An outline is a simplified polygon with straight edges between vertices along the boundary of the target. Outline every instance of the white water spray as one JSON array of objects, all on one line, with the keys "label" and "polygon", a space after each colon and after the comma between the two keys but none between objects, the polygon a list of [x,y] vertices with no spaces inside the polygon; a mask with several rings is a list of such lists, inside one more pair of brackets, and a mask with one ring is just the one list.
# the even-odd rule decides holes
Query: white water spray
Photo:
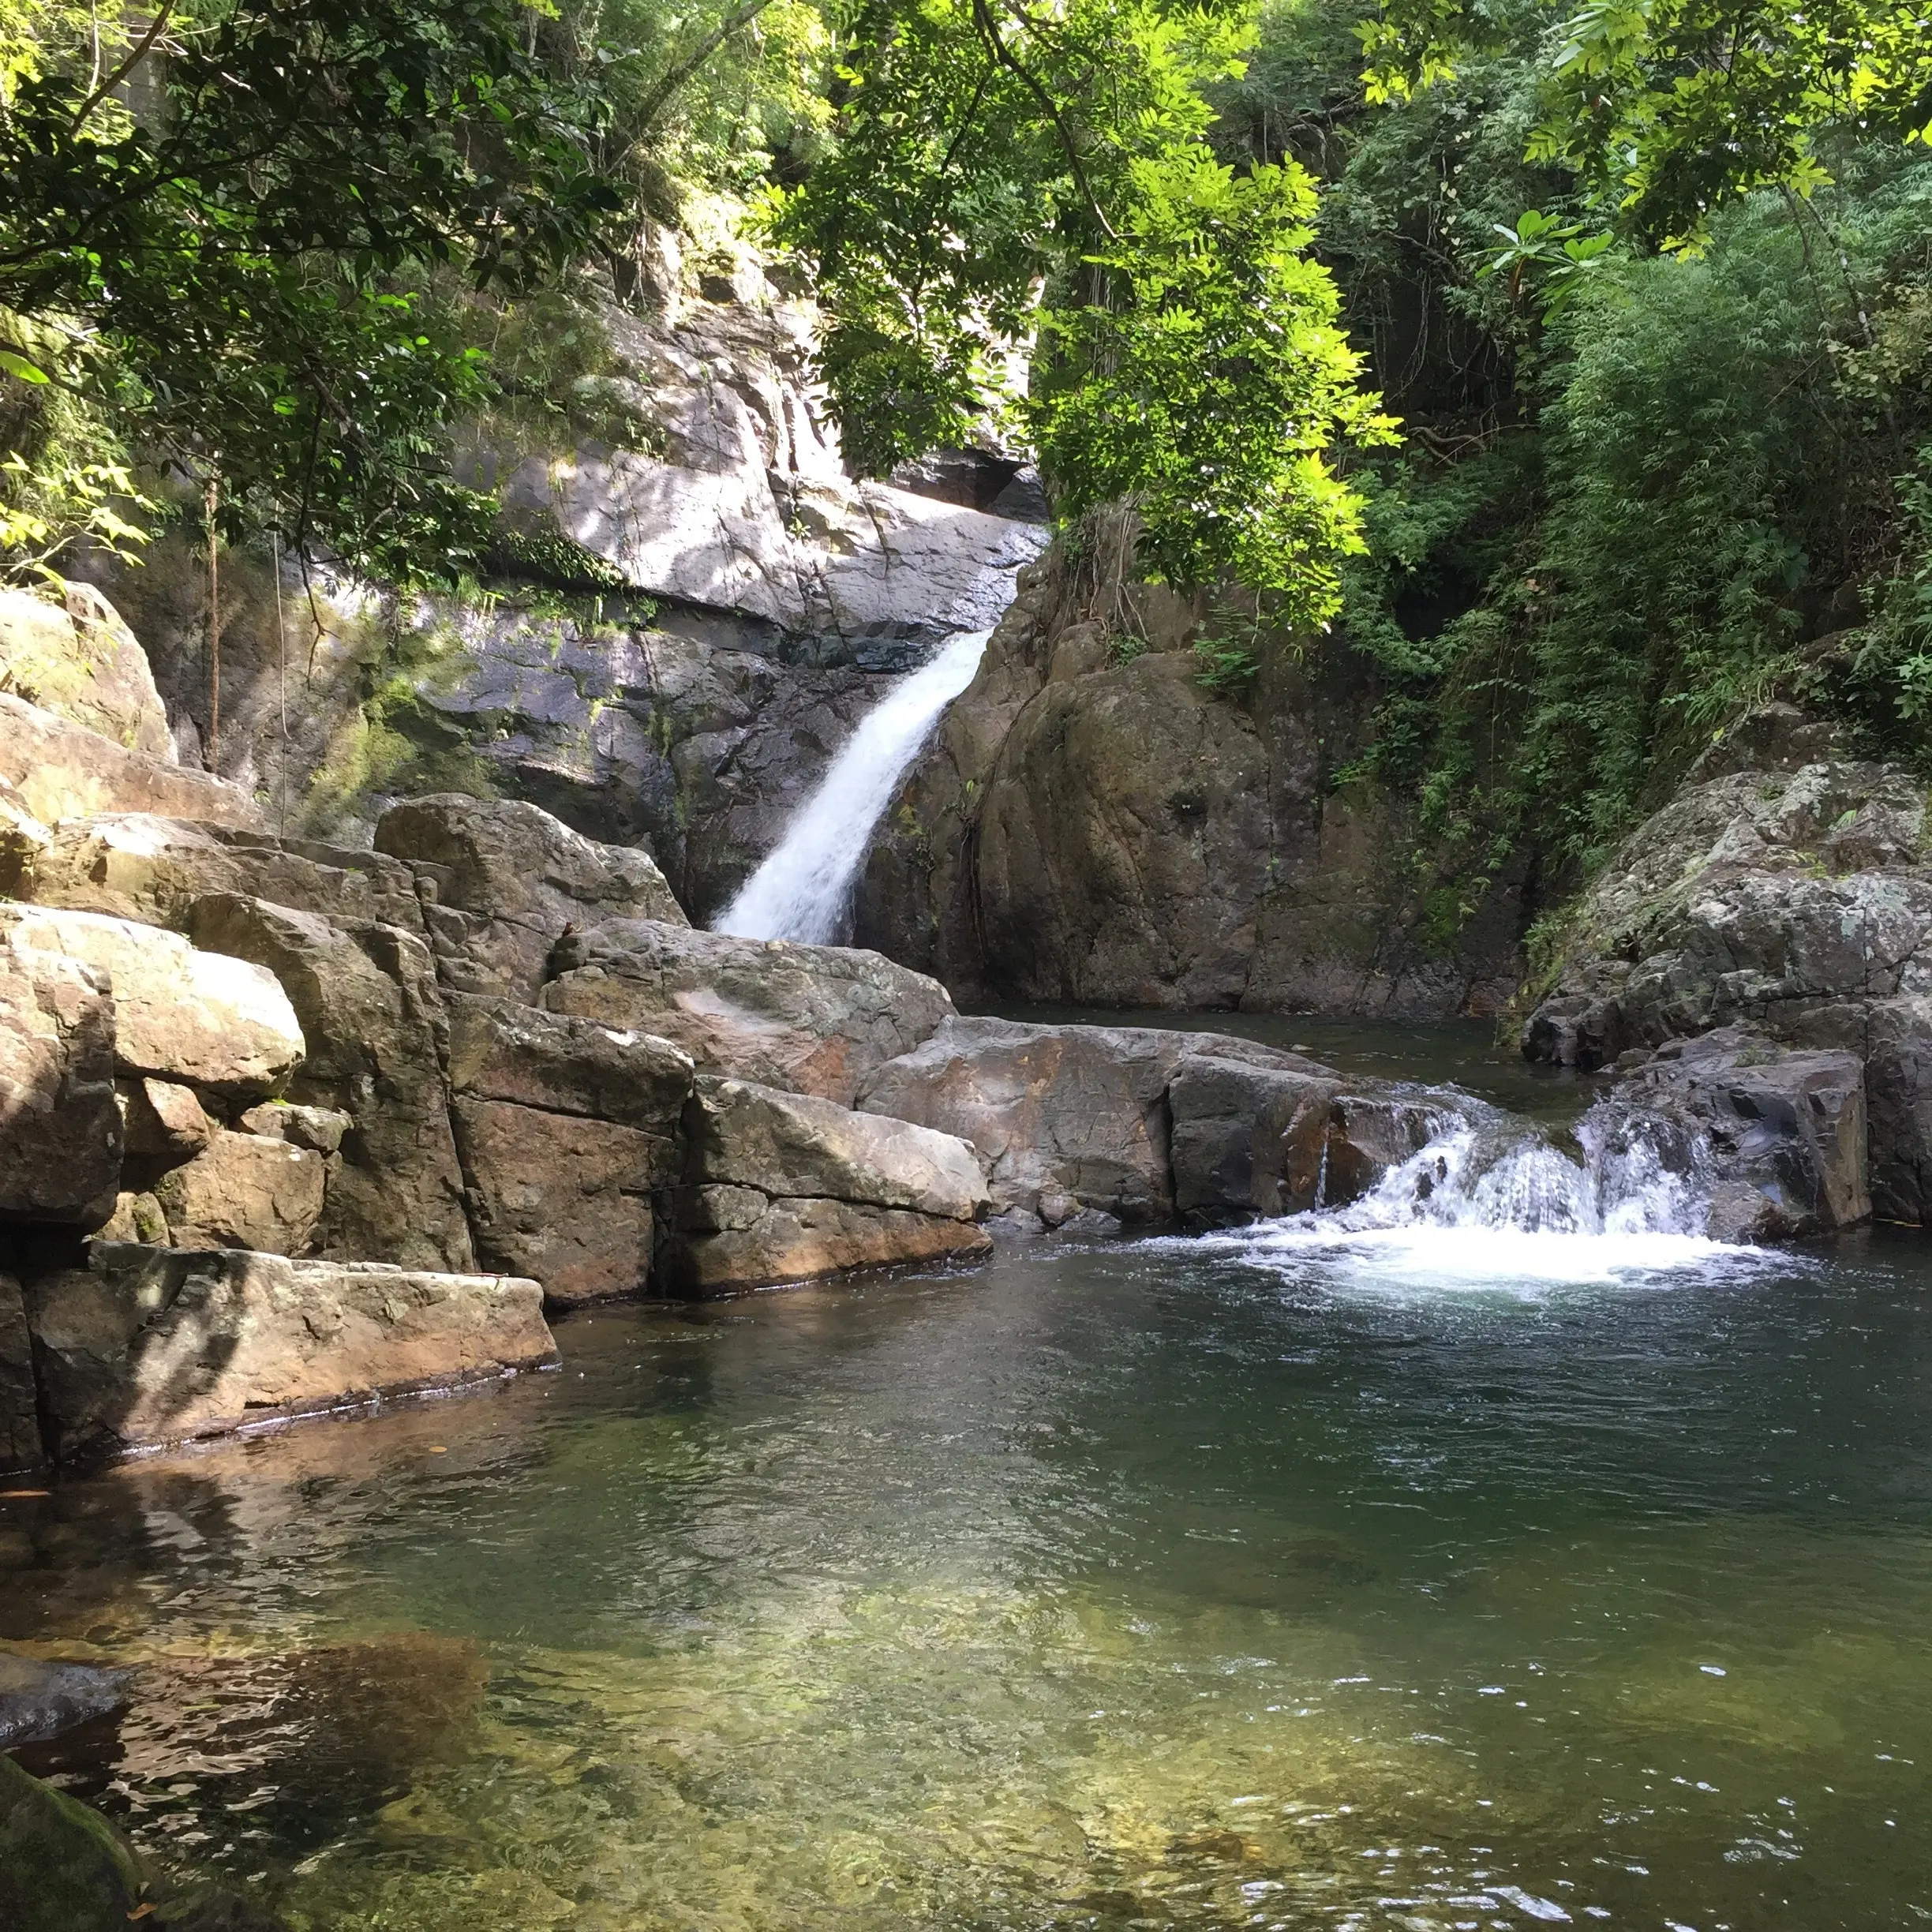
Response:
[{"label": "white water spray", "polygon": [[972,682],[990,633],[980,631],[953,635],[926,666],[902,680],[861,722],[814,792],[795,815],[784,836],[717,921],[716,930],[751,938],[824,944],[838,939],[858,872],[897,784],[950,703]]},{"label": "white water spray", "polygon": [[1396,1292],[1459,1288],[1534,1291],[1556,1284],[1646,1281],[1754,1269],[1767,1258],[1759,1251],[1717,1241],[1705,1234],[1711,1179],[1705,1148],[1645,1118],[1601,1104],[1577,1126],[1574,1155],[1524,1122],[1462,1095],[1445,1095],[1431,1140],[1357,1201],[1261,1223],[1205,1240],[1273,1271],[1299,1277],[1310,1269],[1332,1282]]}]

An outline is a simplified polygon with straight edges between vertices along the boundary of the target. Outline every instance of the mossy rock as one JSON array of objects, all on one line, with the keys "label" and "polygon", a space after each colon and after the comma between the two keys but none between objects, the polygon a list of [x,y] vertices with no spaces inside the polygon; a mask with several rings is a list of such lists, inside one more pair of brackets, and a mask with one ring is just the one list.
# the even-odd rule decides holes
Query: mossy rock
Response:
[{"label": "mossy rock", "polygon": [[279,1922],[219,1886],[153,1887],[133,1851],[105,1817],[30,1775],[10,1758],[0,1754],[0,1926],[8,1932],[125,1932],[131,1921],[159,1932],[284,1932]]},{"label": "mossy rock", "polygon": [[122,1932],[142,1900],[144,1880],[135,1855],[107,1820],[92,1810],[34,1778],[11,1759],[0,1755],[0,1923],[13,1932]]}]

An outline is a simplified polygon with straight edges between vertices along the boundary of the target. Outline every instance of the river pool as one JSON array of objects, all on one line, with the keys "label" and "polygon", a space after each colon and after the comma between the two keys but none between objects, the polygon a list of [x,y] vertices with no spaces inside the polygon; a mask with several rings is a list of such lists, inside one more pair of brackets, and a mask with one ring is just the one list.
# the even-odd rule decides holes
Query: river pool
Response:
[{"label": "river pool", "polygon": [[563,1369],[485,1392],[311,1425],[0,1501],[0,1637],[133,1667],[127,1713],[38,1759],[148,1843],[221,1868],[302,1928],[706,1928],[1521,1927],[1547,1922],[1698,1930],[1904,1926],[1932,1919],[1932,1242],[1884,1230],[1788,1256],[1589,1237],[1443,1259],[1362,1240],[1163,1239],[1009,1248],[980,1270],[868,1279],[687,1309],[607,1309],[562,1324]]}]

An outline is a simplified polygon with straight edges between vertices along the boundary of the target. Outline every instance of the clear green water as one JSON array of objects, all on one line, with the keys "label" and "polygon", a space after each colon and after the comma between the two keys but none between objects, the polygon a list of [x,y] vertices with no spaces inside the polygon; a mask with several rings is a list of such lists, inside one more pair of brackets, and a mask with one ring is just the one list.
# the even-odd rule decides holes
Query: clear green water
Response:
[{"label": "clear green water", "polygon": [[1398,1926],[1890,1927],[1932,1919],[1932,1243],[1882,1234],[1795,1258],[1703,1255],[1668,1273],[1615,1261],[1603,1279],[1444,1288],[1361,1251],[1292,1254],[1157,1241],[1009,1252],[979,1272],[867,1281],[684,1312],[605,1311],[562,1327],[565,1368],[497,1391],[323,1425],[0,1503],[0,1635],[133,1664],[133,1704],[117,1731],[67,1750],[64,1773],[147,1840],[223,1866],[303,1927],[680,1929]]}]

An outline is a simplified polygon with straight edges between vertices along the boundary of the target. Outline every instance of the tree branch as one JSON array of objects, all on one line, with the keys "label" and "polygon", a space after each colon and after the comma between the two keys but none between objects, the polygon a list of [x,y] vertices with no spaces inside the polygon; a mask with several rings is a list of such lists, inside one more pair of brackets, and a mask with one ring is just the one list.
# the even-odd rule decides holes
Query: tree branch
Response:
[{"label": "tree branch", "polygon": [[747,0],[702,40],[693,51],[666,72],[647,93],[638,111],[636,129],[616,159],[620,163],[638,148],[662,108],[731,36],[748,24],[771,3],[771,0]]},{"label": "tree branch", "polygon": [[1041,104],[1054,125],[1079,191],[1107,240],[1118,242],[1119,238],[1095,197],[1062,112],[1041,84],[1011,51],[1003,39],[986,0],[972,0],[972,13],[975,26],[995,60],[1015,76]]},{"label": "tree branch", "polygon": [[92,111],[147,56],[165,28],[173,9],[175,0],[163,0],[144,36],[127,57],[94,88],[76,112],[70,125],[70,132],[78,129]]}]

